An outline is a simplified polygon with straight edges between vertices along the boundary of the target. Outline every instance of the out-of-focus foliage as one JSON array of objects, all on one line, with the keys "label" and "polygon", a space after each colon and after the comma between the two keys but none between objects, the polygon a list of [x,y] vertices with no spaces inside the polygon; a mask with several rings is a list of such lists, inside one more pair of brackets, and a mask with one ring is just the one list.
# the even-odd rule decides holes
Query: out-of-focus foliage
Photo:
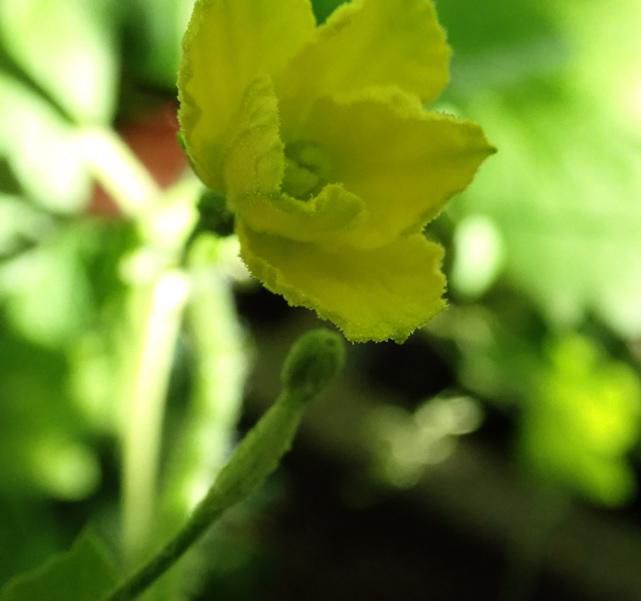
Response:
[{"label": "out-of-focus foliage", "polygon": [[606,354],[587,338],[571,336],[551,341],[546,347],[544,361],[535,379],[535,385],[524,403],[520,434],[522,449],[531,465],[544,477],[602,503],[613,505],[629,499],[636,487],[633,472],[624,457],[637,442],[641,425],[641,386],[635,372],[624,363],[608,359]]},{"label": "out-of-focus foliage", "polygon": [[[5,332],[1,349],[3,355],[2,402],[0,406],[0,420],[13,426],[0,441],[0,486],[9,486],[13,494],[36,487],[63,498],[81,498],[91,492],[98,483],[99,473],[96,459],[89,443],[92,430],[95,434],[105,428],[105,411],[113,401],[113,365],[107,367],[100,362],[109,362],[108,348],[114,333],[109,315],[117,298],[119,285],[114,261],[127,243],[128,236],[119,225],[101,226],[87,222],[51,234],[51,238],[34,249],[0,266],[0,292],[2,296],[4,317],[11,325]],[[113,429],[113,405],[110,420]]]},{"label": "out-of-focus foliage", "polygon": [[117,323],[111,320],[121,287],[117,262],[132,239],[128,225],[97,221],[83,214],[93,193],[90,169],[78,139],[85,126],[110,126],[116,111],[118,62],[113,5],[108,2],[37,0],[20,1],[2,0],[0,6],[0,202],[0,319],[2,334],[0,373],[0,423],[4,424],[0,445],[0,486],[4,519],[0,520],[0,538],[7,546],[0,562],[0,579],[34,565],[69,539],[64,527],[58,527],[44,499],[71,501],[89,498],[101,484],[102,471],[98,440],[115,429],[114,385],[117,379],[114,352]]},{"label": "out-of-focus foliage", "polygon": [[64,376],[67,367],[60,356],[19,339],[5,337],[2,342],[3,376],[1,390],[3,401],[0,411],[2,423],[11,424],[11,428],[4,435],[0,444],[0,485],[4,493],[15,497],[25,493],[45,494],[65,498],[81,498],[93,490],[98,481],[98,469],[92,450],[82,442],[88,434],[79,413],[65,398]]},{"label": "out-of-focus foliage", "polygon": [[[641,203],[641,130],[636,69],[641,58],[641,45],[631,23],[640,22],[641,10],[637,2],[622,2],[604,19],[610,5],[599,0],[588,2],[521,2],[517,11],[507,2],[494,0],[487,6],[491,19],[477,18],[466,0],[442,3],[441,12],[457,52],[453,66],[453,82],[447,106],[465,106],[487,129],[501,151],[480,175],[472,193],[464,196],[449,214],[455,223],[452,284],[461,297],[482,302],[498,281],[506,283],[540,309],[549,329],[581,327],[592,315],[625,340],[641,334]],[[485,310],[465,310],[451,333],[460,343],[462,352],[461,374],[467,384],[493,399],[520,400],[524,408],[520,418],[524,455],[538,470],[559,484],[608,505],[627,499],[634,482],[624,457],[638,436],[638,372],[611,360],[588,339],[561,338],[556,344],[528,325],[528,313],[490,301]]]},{"label": "out-of-focus foliage", "polygon": [[117,581],[117,571],[109,556],[96,536],[87,531],[78,540],[72,549],[54,558],[37,570],[11,581],[0,592],[0,601],[25,601],[29,600],[66,601],[95,601],[105,596],[113,587]]},{"label": "out-of-focus foliage", "polygon": [[126,43],[132,52],[132,59],[125,64],[125,68],[136,71],[143,79],[148,84],[170,89],[175,86],[182,37],[193,5],[195,0],[134,0],[129,2],[126,9],[129,13],[126,29]]},{"label": "out-of-focus foliage", "polygon": [[21,2],[2,0],[0,6],[0,107],[3,117],[0,127],[0,155],[8,164],[28,197],[49,210],[66,213],[76,210],[86,203],[90,190],[89,173],[72,124],[109,123],[114,116],[116,95],[117,61],[110,0],[88,3],[83,0],[27,0]]},{"label": "out-of-focus foliage", "polygon": [[35,84],[55,102],[58,108],[76,121],[108,123],[113,117],[115,106],[117,67],[112,21],[113,7],[110,0],[93,0],[90,4],[84,0],[1,0],[0,5],[0,18],[2,38],[3,61],[14,63],[26,79]]},{"label": "out-of-focus foliage", "polygon": [[[602,18],[607,4],[599,0],[584,3],[522,2],[516,12],[505,2],[495,0],[486,7],[493,18],[466,21],[461,15],[474,15],[470,2],[460,0],[444,3],[441,11],[457,53],[454,63],[452,93],[448,100],[466,106],[487,128],[501,152],[480,174],[473,192],[457,203],[453,213],[463,231],[457,235],[457,282],[465,293],[483,292],[478,286],[460,280],[464,272],[478,279],[474,261],[480,245],[500,246],[502,271],[510,283],[535,301],[553,325],[579,326],[587,314],[596,315],[623,337],[641,333],[641,237],[641,205],[638,200],[641,187],[641,123],[623,108],[622,98],[632,110],[638,85],[632,73],[641,56],[641,46],[627,24],[641,20],[639,3],[623,2],[616,7],[616,20],[623,28],[613,28],[611,19]],[[483,231],[470,226],[485,217]]]},{"label": "out-of-focus foliage", "polygon": [[[48,101],[21,81],[0,70],[0,109],[4,117],[0,124],[0,155],[13,176],[14,182],[7,182],[4,177],[0,181],[0,206],[8,212],[15,203],[15,183],[19,183],[19,190],[35,205],[45,210],[60,213],[72,213],[82,207],[87,201],[90,190],[89,176],[79,147],[75,141],[73,127]],[[34,229],[38,227],[38,214],[25,208],[23,219]]]}]

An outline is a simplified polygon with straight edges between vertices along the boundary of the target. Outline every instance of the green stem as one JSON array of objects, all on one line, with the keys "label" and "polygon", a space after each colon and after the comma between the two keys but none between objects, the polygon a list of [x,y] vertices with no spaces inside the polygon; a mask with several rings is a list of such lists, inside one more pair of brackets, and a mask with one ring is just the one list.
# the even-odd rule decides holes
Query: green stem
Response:
[{"label": "green stem", "polygon": [[178,561],[185,553],[227,509],[248,496],[277,466],[282,455],[288,450],[306,406],[290,394],[284,394],[270,409],[255,428],[240,443],[230,461],[222,471],[207,495],[197,507],[184,527],[148,562],[133,574],[104,601],[129,601],[144,591]]},{"label": "green stem", "polygon": [[[212,481],[218,474],[228,458],[242,401],[243,387],[247,369],[246,346],[244,334],[236,314],[229,276],[226,274],[230,239],[220,239],[208,234],[201,233],[193,240],[187,258],[190,281],[190,300],[186,311],[187,325],[195,356],[194,380],[187,411],[176,447],[168,463],[160,512],[160,524],[154,528],[154,539],[159,543],[166,541],[185,521],[193,509],[206,493]],[[177,568],[156,584],[153,589],[158,599],[177,599],[182,588],[183,571]]]},{"label": "green stem", "polygon": [[284,365],[281,377],[284,389],[277,401],[240,443],[203,500],[198,505],[184,527],[153,557],[112,592],[104,601],[129,601],[144,591],[176,563],[187,551],[226,510],[249,496],[279,464],[281,458],[289,449],[305,409],[306,404],[320,394],[342,366],[344,359],[344,350],[341,339],[334,333],[319,329],[303,336],[293,347]]},{"label": "green stem", "polygon": [[82,129],[78,135],[78,140],[88,165],[97,181],[103,186],[116,202],[123,213],[128,216],[140,219],[153,205],[160,196],[161,192],[149,173],[118,134],[109,128],[92,127]]},{"label": "green stem", "polygon": [[186,450],[190,455],[191,470],[186,470],[182,481],[181,492],[190,510],[200,501],[213,477],[218,474],[228,456],[242,401],[243,387],[247,370],[245,340],[235,309],[229,276],[225,275],[220,250],[226,242],[212,236],[200,234],[190,249],[188,261],[192,292],[187,312],[188,324],[196,352],[195,377],[191,411],[187,425],[189,439]]},{"label": "green stem", "polygon": [[134,327],[140,327],[135,353],[132,376],[128,379],[129,388],[125,395],[125,418],[123,426],[123,462],[124,466],[123,489],[123,533],[125,553],[130,562],[139,558],[146,546],[154,511],[154,504],[164,405],[176,340],[187,295],[187,286],[184,275],[177,271],[170,271],[161,275],[147,287],[133,291],[135,304],[133,319]]}]

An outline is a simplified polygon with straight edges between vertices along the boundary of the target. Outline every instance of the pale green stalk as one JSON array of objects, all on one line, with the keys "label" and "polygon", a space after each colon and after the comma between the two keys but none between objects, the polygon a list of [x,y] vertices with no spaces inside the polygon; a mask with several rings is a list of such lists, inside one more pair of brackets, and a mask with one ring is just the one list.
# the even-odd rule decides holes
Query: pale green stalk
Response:
[{"label": "pale green stalk", "polygon": [[129,562],[139,559],[147,546],[156,508],[157,475],[165,400],[174,351],[188,290],[185,276],[180,271],[167,271],[150,284],[132,292],[132,298],[138,306],[133,310],[134,327],[139,329],[132,359],[133,367],[124,396],[124,411],[122,428],[123,444],[123,544]]},{"label": "pale green stalk", "polygon": [[160,196],[161,192],[151,176],[116,132],[109,128],[99,127],[88,127],[79,130],[77,138],[88,166],[97,181],[102,185],[115,201],[123,213],[130,217],[138,218],[151,208]]},{"label": "pale green stalk", "polygon": [[206,492],[211,481],[224,464],[229,452],[242,401],[243,386],[247,370],[246,345],[242,330],[236,314],[229,276],[225,274],[225,267],[220,256],[222,247],[228,242],[209,235],[200,235],[190,250],[188,270],[191,278],[192,294],[187,315],[190,334],[194,343],[195,357],[195,373],[193,397],[191,411],[188,417],[186,440],[192,469],[185,472],[179,492],[183,497],[186,509],[190,511]]},{"label": "pale green stalk", "polygon": [[[237,318],[226,262],[233,239],[220,239],[208,234],[200,234],[191,246],[188,258],[188,269],[191,293],[186,315],[194,359],[193,388],[179,440],[164,487],[160,527],[156,529],[156,540],[163,541],[177,530],[204,495],[224,464],[231,448],[242,401],[243,386],[247,369],[246,347],[243,332]],[[175,569],[157,583],[145,598],[174,601],[179,598],[185,574],[183,569]]]},{"label": "pale green stalk", "polygon": [[134,221],[142,241],[123,267],[123,275],[129,286],[126,302],[128,323],[125,328],[121,357],[125,368],[122,386],[121,426],[123,475],[123,549],[128,562],[140,561],[149,544],[153,521],[157,516],[157,483],[165,400],[176,343],[188,294],[188,277],[176,267],[187,236],[195,223],[194,200],[196,188],[191,180],[182,181],[165,193],[161,193],[151,176],[125,143],[112,129],[95,127],[81,129],[78,140],[89,167],[96,179],[114,199],[122,212]]}]

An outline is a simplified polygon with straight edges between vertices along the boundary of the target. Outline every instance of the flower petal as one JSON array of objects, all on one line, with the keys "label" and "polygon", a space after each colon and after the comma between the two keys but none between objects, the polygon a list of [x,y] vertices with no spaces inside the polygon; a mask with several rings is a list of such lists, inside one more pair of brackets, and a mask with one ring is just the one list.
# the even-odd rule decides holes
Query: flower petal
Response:
[{"label": "flower petal", "polygon": [[230,144],[224,163],[224,181],[228,205],[255,230],[284,236],[299,241],[311,241],[322,240],[330,244],[334,233],[345,232],[364,220],[365,213],[363,201],[339,184],[326,185],[314,198],[303,201],[281,192],[285,160],[283,144],[280,139],[277,101],[270,78],[262,75],[249,85],[242,101],[237,133]]},{"label": "flower petal", "polygon": [[249,194],[236,200],[239,213],[249,226],[259,232],[283,236],[292,240],[302,242],[319,242],[326,246],[332,245],[346,238],[365,220],[366,214],[363,201],[357,196],[346,190],[342,185],[331,184],[324,187],[318,195],[309,201],[302,201],[283,194],[278,194],[271,197],[259,194]]},{"label": "flower petal", "polygon": [[184,41],[183,58],[179,75],[179,84],[181,105],[179,116],[188,152],[197,173],[212,190],[224,192],[222,182],[222,163],[229,139],[234,133],[238,109],[248,84],[261,74],[271,74],[281,70],[313,34],[315,23],[309,0],[279,0],[278,4],[270,0],[197,0]]},{"label": "flower petal", "polygon": [[286,141],[295,133],[315,98],[320,96],[354,92],[370,87],[397,86],[427,102],[438,96],[447,83],[449,76],[449,61],[451,53],[443,30],[438,22],[432,0],[405,0],[401,3],[396,0],[354,0],[337,9],[323,25],[319,27],[313,40],[302,50],[277,79],[278,96],[282,101]]},{"label": "flower petal", "polygon": [[284,176],[285,162],[284,146],[280,138],[279,125],[278,104],[270,76],[260,76],[247,85],[245,92],[239,102],[234,132],[229,135],[226,153],[222,162],[223,185],[231,209],[236,210],[236,199],[248,194],[274,195],[278,193]]},{"label": "flower petal", "polygon": [[241,255],[251,272],[270,290],[283,295],[291,305],[308,307],[340,327],[347,338],[355,342],[393,340],[401,342],[442,308],[445,280],[440,270],[443,250],[440,246],[427,240],[420,234],[400,239],[389,245],[375,250],[365,251],[347,247],[328,249],[315,244],[297,242],[280,237],[255,232],[240,222],[237,229],[241,244]]},{"label": "flower petal", "polygon": [[302,137],[316,142],[332,160],[330,181],[339,181],[351,192],[363,199],[368,212],[368,219],[349,235],[351,243],[363,247],[371,247],[389,243],[403,233],[420,231],[427,221],[437,215],[451,196],[468,186],[482,161],[495,151],[487,142],[481,129],[475,124],[448,116],[423,110],[418,99],[393,90],[370,90],[367,94],[351,100],[341,101],[324,98],[316,103],[302,132]]}]

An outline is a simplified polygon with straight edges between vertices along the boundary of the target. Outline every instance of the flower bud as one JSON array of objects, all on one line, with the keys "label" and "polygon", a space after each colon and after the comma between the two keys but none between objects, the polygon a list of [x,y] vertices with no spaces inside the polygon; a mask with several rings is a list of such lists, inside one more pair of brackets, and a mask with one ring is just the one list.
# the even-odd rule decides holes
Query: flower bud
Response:
[{"label": "flower bud", "polygon": [[322,392],[344,364],[345,354],[344,343],[339,335],[326,329],[317,329],[305,334],[294,343],[284,364],[281,377],[284,388],[292,397],[301,402],[307,402]]}]

